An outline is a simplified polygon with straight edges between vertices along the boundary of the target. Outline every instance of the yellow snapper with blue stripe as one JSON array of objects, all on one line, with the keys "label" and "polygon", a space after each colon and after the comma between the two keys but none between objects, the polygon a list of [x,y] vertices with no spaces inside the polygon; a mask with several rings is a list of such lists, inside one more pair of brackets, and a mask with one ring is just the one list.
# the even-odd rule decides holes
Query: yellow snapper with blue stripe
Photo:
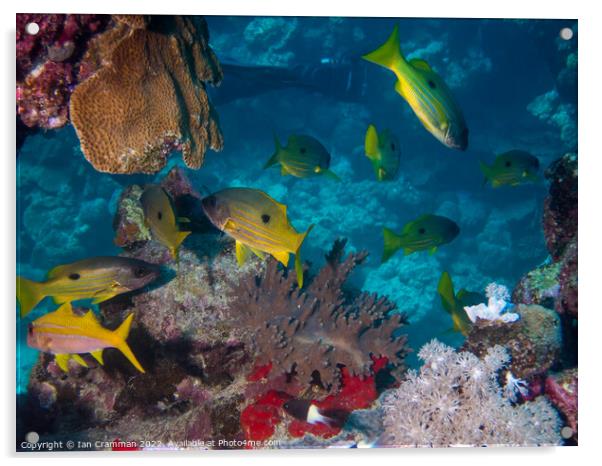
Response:
[{"label": "yellow snapper with blue stripe", "polygon": [[406,100],[425,128],[446,146],[464,151],[468,146],[468,129],[463,115],[450,90],[442,79],[430,66],[426,61],[417,58],[408,60],[401,54],[399,43],[399,28],[396,24],[393,32],[384,44],[372,52],[365,55],[362,58],[391,70],[397,77],[395,88],[396,92]]},{"label": "yellow snapper with blue stripe", "polygon": [[253,253],[263,259],[266,253],[271,255],[286,267],[291,253],[295,255],[295,267],[299,288],[303,287],[303,273],[300,250],[304,240],[312,227],[303,233],[298,233],[289,222],[285,205],[278,202],[262,191],[250,188],[228,188],[203,198],[202,205],[205,213],[213,225],[236,240],[236,255],[239,265],[244,264],[249,254]]},{"label": "yellow snapper with blue stripe", "polygon": [[65,303],[55,311],[44,315],[29,324],[27,342],[29,347],[55,355],[55,361],[63,371],[68,372],[68,362],[71,358],[84,367],[88,367],[87,362],[78,354],[89,353],[102,365],[104,364],[102,355],[104,348],[117,348],[131,362],[138,371],[145,372],[126,342],[134,314],[129,315],[116,330],[112,331],[101,326],[93,312],[89,311],[83,315],[75,314],[70,303]]},{"label": "yellow snapper with blue stripe", "polygon": [[383,263],[389,259],[396,251],[403,248],[405,256],[421,250],[429,250],[431,254],[434,254],[439,246],[450,242],[457,237],[460,231],[458,225],[453,221],[447,217],[429,214],[425,214],[412,221],[407,223],[399,234],[387,228],[383,228],[384,242],[384,250],[382,258]]},{"label": "yellow snapper with blue stripe", "polygon": [[159,266],[137,259],[115,256],[101,256],[86,259],[63,265],[59,265],[48,272],[46,282],[36,282],[23,277],[17,277],[17,298],[20,304],[20,316],[24,317],[43,299],[48,296],[52,297],[57,304],[86,299],[93,299],[93,303],[100,303],[120,294],[135,290],[143,287],[159,277],[161,270]]},{"label": "yellow snapper with blue stripe", "polygon": [[306,178],[315,176],[324,175],[334,179],[339,180],[338,176],[329,169],[331,158],[330,154],[324,146],[314,137],[307,135],[292,135],[288,137],[287,145],[283,147],[276,136],[274,136],[275,144],[275,152],[263,167],[265,169],[280,163],[282,176],[290,175],[300,178]]},{"label": "yellow snapper with blue stripe", "polygon": [[538,175],[539,165],[539,160],[534,156],[527,152],[519,150],[512,150],[498,155],[492,165],[488,165],[481,161],[480,166],[485,178],[485,182],[490,182],[493,188],[497,188],[504,185],[515,186],[532,182],[541,181]]},{"label": "yellow snapper with blue stripe", "polygon": [[387,129],[379,133],[374,125],[370,124],[368,128],[365,137],[365,154],[371,162],[378,181],[387,181],[394,180],[399,168],[400,158],[400,146],[396,137]]},{"label": "yellow snapper with blue stripe", "polygon": [[149,227],[154,238],[168,248],[173,259],[178,261],[178,251],[181,244],[191,232],[189,231],[180,231],[179,222],[187,222],[190,220],[183,218],[177,218],[175,212],[171,199],[162,187],[155,185],[148,185],[144,191],[140,199],[144,212],[146,225]]}]

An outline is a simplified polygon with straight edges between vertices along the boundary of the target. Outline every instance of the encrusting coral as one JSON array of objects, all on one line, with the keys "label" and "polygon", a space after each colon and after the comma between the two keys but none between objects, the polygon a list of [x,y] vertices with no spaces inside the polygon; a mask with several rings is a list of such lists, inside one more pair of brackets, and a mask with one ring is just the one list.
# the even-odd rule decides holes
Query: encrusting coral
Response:
[{"label": "encrusting coral", "polygon": [[555,445],[560,443],[558,415],[545,398],[539,398],[534,401],[514,406],[502,394],[502,390],[497,380],[497,372],[509,362],[508,353],[500,346],[493,346],[481,360],[469,352],[456,352],[452,348],[433,340],[420,349],[419,356],[424,362],[420,372],[410,371],[406,380],[397,388],[383,396],[382,402],[385,431],[381,440],[382,445],[428,447],[518,445]]},{"label": "encrusting coral", "polygon": [[[142,22],[127,17],[119,19],[120,29],[110,31],[97,39],[99,45],[92,49],[101,57],[103,64],[75,89],[71,97],[70,108],[71,118],[80,139],[82,151],[90,163],[99,171],[114,173],[155,173],[165,166],[168,154],[174,150],[181,150],[186,165],[198,169],[202,164],[206,148],[221,150],[223,143],[217,120],[205,91],[205,82],[219,83],[222,73],[216,58],[208,44],[208,32],[203,18],[171,17],[152,17],[153,27],[141,28]],[[89,57],[88,66],[94,69],[94,59]]]}]

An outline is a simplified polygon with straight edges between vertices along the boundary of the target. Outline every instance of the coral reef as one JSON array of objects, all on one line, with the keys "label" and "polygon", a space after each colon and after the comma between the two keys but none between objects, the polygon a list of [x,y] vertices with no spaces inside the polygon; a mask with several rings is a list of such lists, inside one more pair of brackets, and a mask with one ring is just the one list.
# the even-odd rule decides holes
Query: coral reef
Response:
[{"label": "coral reef", "polygon": [[410,371],[406,380],[396,389],[385,393],[382,400],[385,432],[381,441],[383,445],[429,447],[517,445],[556,445],[561,443],[558,415],[547,400],[539,398],[534,401],[515,406],[502,396],[502,391],[496,379],[498,371],[508,363],[509,354],[500,346],[491,347],[481,360],[469,352],[456,353],[452,348],[433,340],[420,350],[419,357],[425,362],[418,373]]},{"label": "coral reef", "polygon": [[[112,329],[130,312],[135,315],[128,343],[147,372],[137,375],[119,353],[106,349],[104,367],[87,357],[88,368],[72,365],[67,375],[61,375],[51,360],[42,354],[38,359],[20,409],[29,424],[22,429],[34,428],[44,437],[60,432],[91,440],[143,438],[151,424],[159,442],[194,440],[215,449],[219,439],[235,442],[271,438],[276,433],[290,439],[307,436],[326,438],[339,434],[347,417],[355,410],[369,408],[382,388],[392,384],[405,368],[402,360],[408,351],[404,338],[395,333],[405,322],[403,315],[391,313],[394,308],[386,299],[345,288],[345,282],[355,266],[365,261],[366,253],[352,253],[343,261],[344,240],[336,242],[322,270],[308,281],[307,289],[297,290],[293,276],[279,269],[275,260],[264,264],[254,259],[240,269],[231,250],[231,241],[212,230],[190,236],[181,249],[179,262],[175,264],[162,245],[145,237],[139,203],[140,186],[129,186],[122,193],[115,217],[116,236],[128,255],[166,266],[163,279],[151,289],[107,301],[99,306],[102,325]],[[312,425],[285,415],[281,404],[290,399],[311,394],[320,408],[338,415],[340,426]],[[180,168],[173,168],[160,183],[197,225],[203,221],[193,216],[201,199]]]},{"label": "coral reef", "polygon": [[578,373],[576,368],[561,371],[560,373],[550,374],[545,380],[545,393],[550,400],[560,411],[571,430],[570,435],[577,442],[578,430],[578,424],[577,420],[578,408]]},{"label": "coral reef", "polygon": [[549,195],[544,202],[543,226],[547,247],[551,256],[551,262],[533,270],[520,280],[513,293],[514,302],[543,304],[556,309],[558,313],[577,318],[578,314],[578,254],[577,237],[578,213],[577,191],[578,183],[578,162],[576,153],[567,153],[550,165],[546,172],[546,176],[550,181]]},{"label": "coral reef", "polygon": [[181,149],[186,165],[198,169],[202,164],[206,148],[221,150],[223,142],[217,120],[204,89],[204,82],[217,83],[222,79],[219,63],[208,45],[208,32],[202,18],[177,17],[164,17],[154,20],[162,23],[149,30],[129,26],[130,22],[118,23],[130,31],[115,45],[115,34],[100,38],[100,42],[108,41],[110,45],[104,44],[103,65],[74,90],[70,104],[71,118],[80,139],[82,150],[88,160],[97,170],[112,173],[154,173],[164,167],[169,153]]},{"label": "coral reef", "polygon": [[[68,106],[71,93],[80,79],[76,66],[85,52],[90,39],[105,30],[110,22],[110,15],[16,14],[16,45],[17,79],[16,91],[17,113],[23,123],[28,127],[40,127],[46,129],[55,129],[63,126],[69,121]],[[33,22],[39,26],[37,34],[28,33],[25,26]]]},{"label": "coral reef", "polygon": [[562,343],[561,327],[559,318],[555,311],[536,305],[524,305],[520,304],[514,307],[514,312],[521,316],[519,320],[507,323],[502,321],[477,320],[467,337],[462,349],[473,353],[479,357],[484,357],[489,349],[496,344],[508,348],[511,360],[507,367],[515,377],[522,379],[529,379],[536,375],[543,374],[551,368],[559,356]]}]

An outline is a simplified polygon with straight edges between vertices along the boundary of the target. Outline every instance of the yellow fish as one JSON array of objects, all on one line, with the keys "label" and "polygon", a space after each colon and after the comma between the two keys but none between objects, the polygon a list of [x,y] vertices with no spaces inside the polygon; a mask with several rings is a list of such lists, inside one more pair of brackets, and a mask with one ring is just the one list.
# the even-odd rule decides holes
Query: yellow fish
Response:
[{"label": "yellow fish", "polygon": [[406,60],[400,51],[398,26],[396,25],[392,34],[384,44],[372,52],[363,56],[363,58],[393,71],[397,78],[395,89],[408,103],[425,128],[446,146],[464,151],[468,145],[468,130],[463,115],[450,90],[440,76],[434,72],[426,61],[419,59]]},{"label": "yellow fish", "polygon": [[403,248],[405,256],[411,254],[417,251],[430,250],[430,254],[434,254],[439,246],[450,242],[457,237],[460,231],[459,227],[455,222],[448,218],[441,216],[429,214],[425,214],[412,221],[407,223],[399,234],[387,228],[383,228],[384,244],[384,249],[382,259],[382,263],[388,260],[398,250]]},{"label": "yellow fish", "polygon": [[264,166],[264,169],[279,163],[281,167],[281,174],[284,176],[288,174],[300,178],[304,178],[321,175],[325,175],[337,180],[340,179],[329,169],[331,158],[330,154],[322,144],[316,139],[307,135],[291,135],[288,139],[286,147],[282,147],[277,137],[274,137],[276,147],[275,152]]},{"label": "yellow fish", "polygon": [[17,298],[20,304],[20,316],[24,317],[43,299],[48,296],[53,297],[56,304],[85,299],[93,299],[94,304],[105,301],[117,295],[141,288],[158,278],[161,270],[159,266],[136,259],[114,256],[102,256],[85,259],[64,265],[57,266],[48,272],[46,282],[36,282],[23,277],[17,277]]},{"label": "yellow fish", "polygon": [[480,166],[485,178],[485,182],[489,181],[494,189],[504,185],[516,186],[527,183],[539,181],[538,173],[539,167],[539,160],[534,156],[527,152],[519,150],[511,150],[497,156],[492,165],[488,165],[481,161]]},{"label": "yellow fish", "polygon": [[378,134],[375,126],[371,124],[367,130],[365,138],[365,153],[371,162],[378,181],[385,181],[394,179],[398,171],[400,159],[400,147],[397,138],[387,129]]},{"label": "yellow fish", "polygon": [[130,314],[116,330],[112,331],[101,326],[91,310],[81,317],[74,313],[70,303],[65,303],[56,310],[37,319],[29,325],[27,341],[28,346],[46,353],[54,354],[56,363],[63,371],[67,372],[69,359],[73,359],[81,365],[88,367],[86,362],[78,354],[89,353],[102,365],[103,361],[102,353],[105,348],[117,348],[131,362],[138,371],[145,372],[126,342],[134,314]]},{"label": "yellow fish", "polygon": [[154,185],[150,185],[144,191],[140,199],[144,211],[145,221],[155,239],[160,242],[168,248],[173,258],[177,261],[179,247],[184,240],[191,232],[189,231],[180,231],[178,220],[184,222],[188,221],[188,219],[180,218],[176,218],[170,197],[160,186]]},{"label": "yellow fish", "polygon": [[236,240],[236,255],[239,264],[243,264],[251,251],[262,259],[267,252],[286,267],[291,253],[295,254],[295,267],[299,288],[303,287],[303,272],[300,254],[301,245],[312,227],[310,226],[305,233],[298,233],[289,222],[286,211],[286,206],[278,202],[262,191],[249,188],[228,188],[204,198],[202,204],[204,211],[209,219],[216,227]]},{"label": "yellow fish", "polygon": [[479,293],[467,291],[466,289],[462,289],[455,295],[452,279],[448,272],[444,271],[439,281],[437,290],[440,297],[443,308],[451,316],[453,324],[452,331],[461,333],[466,337],[471,329],[473,324],[468,317],[464,308],[467,306],[472,306],[486,301],[486,298]]}]

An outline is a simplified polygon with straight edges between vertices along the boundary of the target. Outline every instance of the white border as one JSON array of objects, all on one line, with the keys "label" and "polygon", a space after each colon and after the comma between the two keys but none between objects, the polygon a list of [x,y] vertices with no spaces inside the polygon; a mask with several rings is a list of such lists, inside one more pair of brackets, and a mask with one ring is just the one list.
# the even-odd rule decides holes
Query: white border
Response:
[{"label": "white border", "polygon": [[206,455],[182,453],[178,454],[41,454],[25,456],[25,461],[47,464],[72,460],[89,464],[105,464],[109,455],[112,461],[144,461],[160,464],[175,457],[187,461],[232,464],[250,463],[315,465],[344,461],[352,464],[377,463],[412,463],[446,465],[451,463],[504,465],[528,463],[553,464],[587,462],[599,454],[596,448],[602,434],[601,424],[602,385],[600,376],[602,349],[596,345],[601,339],[602,302],[595,292],[600,280],[600,250],[602,246],[602,223],[599,219],[601,194],[598,188],[602,177],[602,143],[598,138],[602,121],[600,92],[602,76],[600,50],[602,25],[595,1],[568,0],[562,1],[549,0],[540,2],[523,0],[486,1],[466,0],[429,0],[421,2],[372,0],[368,2],[303,0],[299,2],[234,0],[160,1],[108,0],[93,2],[58,0],[46,1],[23,0],[9,5],[2,1],[2,73],[3,107],[1,128],[5,149],[2,155],[2,229],[3,265],[1,281],[4,301],[4,377],[1,386],[4,405],[0,437],[5,455],[14,462],[14,425],[15,363],[14,359],[15,195],[14,34],[15,12],[133,13],[336,16],[365,16],[579,18],[579,86],[580,204],[580,304],[581,312],[579,369],[580,373],[580,446],[576,448],[535,449],[423,450],[240,452],[210,452]]}]

